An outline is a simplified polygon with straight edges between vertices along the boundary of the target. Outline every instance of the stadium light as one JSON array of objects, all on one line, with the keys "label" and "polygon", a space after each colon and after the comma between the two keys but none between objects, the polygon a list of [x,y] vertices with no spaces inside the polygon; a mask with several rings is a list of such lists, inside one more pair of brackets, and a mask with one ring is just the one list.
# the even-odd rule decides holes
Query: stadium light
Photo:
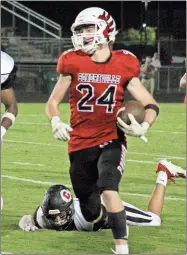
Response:
[{"label": "stadium light", "polygon": [[146,23],[144,23],[141,25],[145,28],[146,27]]}]

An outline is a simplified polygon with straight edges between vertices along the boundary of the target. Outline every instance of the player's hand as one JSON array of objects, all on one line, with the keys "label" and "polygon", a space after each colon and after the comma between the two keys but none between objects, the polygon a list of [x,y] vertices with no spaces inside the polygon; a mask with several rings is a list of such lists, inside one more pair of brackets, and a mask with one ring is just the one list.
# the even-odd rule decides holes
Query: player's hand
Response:
[{"label": "player's hand", "polygon": [[148,142],[147,137],[146,139],[145,135],[149,127],[150,126],[148,122],[144,122],[141,124],[138,123],[132,114],[128,114],[129,120],[130,118],[131,123],[132,124],[128,125],[119,117],[117,117],[117,124],[120,129],[127,135],[132,136],[139,137],[146,142]]},{"label": "player's hand", "polygon": [[32,231],[34,231],[38,229],[38,227],[36,227],[33,223],[32,219],[32,215],[24,215],[19,222],[19,226],[22,230],[27,232]]},{"label": "player's hand", "polygon": [[1,144],[3,139],[3,138],[7,130],[6,131],[6,127],[5,129],[2,125],[1,128]]},{"label": "player's hand", "polygon": [[67,124],[62,122],[59,117],[54,117],[51,122],[52,126],[52,132],[54,137],[59,140],[63,140],[65,141],[70,140],[69,132],[73,131],[72,130],[72,128]]}]

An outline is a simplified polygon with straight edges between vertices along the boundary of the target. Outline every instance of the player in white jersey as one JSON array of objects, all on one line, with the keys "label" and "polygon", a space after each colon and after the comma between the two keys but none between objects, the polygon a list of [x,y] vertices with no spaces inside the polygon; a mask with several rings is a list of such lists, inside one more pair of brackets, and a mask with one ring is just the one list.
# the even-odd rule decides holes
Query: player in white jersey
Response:
[{"label": "player in white jersey", "polygon": [[[42,205],[36,209],[34,215],[24,215],[19,222],[19,226],[22,230],[27,231],[34,231],[38,229],[52,229],[62,231],[66,230],[67,231],[73,230],[84,231],[96,231],[100,229],[108,229],[107,214],[103,200],[102,205],[105,213],[99,222],[95,223],[86,221],[81,211],[79,201],[77,198],[73,198],[71,192],[66,186],[62,185],[54,185],[49,188],[44,197]],[[155,188],[149,202],[147,211],[144,211],[129,203],[123,202],[126,211],[127,221],[127,225],[144,226],[161,226],[161,220],[160,215],[161,215],[164,202],[165,189],[168,181],[174,181],[174,177],[179,177],[186,178],[186,171],[179,167],[166,160],[160,160],[156,171],[158,175]]]},{"label": "player in white jersey", "polygon": [[6,53],[2,51],[1,52],[1,102],[4,104],[6,112],[2,115],[1,120],[1,142],[7,130],[15,121],[18,111],[18,109],[16,99],[15,92],[13,88],[16,75],[16,68],[15,63],[12,57],[11,57]]},{"label": "player in white jersey", "polygon": [[[12,57],[11,57],[6,53],[2,51],[1,52],[1,103],[3,103],[5,107],[5,111],[6,111],[1,117],[1,143],[2,141],[4,136],[9,127],[14,123],[18,112],[18,110],[15,93],[13,88],[14,82],[16,75],[16,70],[15,63]],[[3,207],[3,200],[1,196],[1,211]]]}]

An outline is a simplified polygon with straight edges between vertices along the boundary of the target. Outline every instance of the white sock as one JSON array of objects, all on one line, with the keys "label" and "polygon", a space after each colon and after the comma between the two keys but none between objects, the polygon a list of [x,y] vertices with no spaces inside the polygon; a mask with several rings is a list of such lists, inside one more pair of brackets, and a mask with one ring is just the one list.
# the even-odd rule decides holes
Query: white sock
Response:
[{"label": "white sock", "polygon": [[129,254],[129,251],[128,244],[124,244],[126,245],[117,245],[115,246],[116,250],[115,249],[116,254]]},{"label": "white sock", "polygon": [[156,182],[157,184],[161,184],[165,186],[166,187],[168,179],[167,176],[166,172],[162,171],[161,170],[158,174],[158,176]]}]

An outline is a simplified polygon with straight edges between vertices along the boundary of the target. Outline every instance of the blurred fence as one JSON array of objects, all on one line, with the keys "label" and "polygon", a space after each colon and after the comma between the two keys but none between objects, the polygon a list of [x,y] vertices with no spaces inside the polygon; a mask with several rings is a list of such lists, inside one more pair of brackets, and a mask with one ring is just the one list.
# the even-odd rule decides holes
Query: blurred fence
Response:
[{"label": "blurred fence", "polygon": [[[32,64],[27,65],[25,64],[23,65],[17,64],[18,69],[17,76],[16,80],[15,89],[20,98],[21,99],[17,101],[36,101],[41,102],[46,100],[51,93],[57,80],[59,75],[56,71],[56,65],[35,65],[37,64],[31,65]],[[181,77],[185,71],[185,67],[163,66],[155,75],[155,96],[162,98],[166,98],[161,100],[167,101],[167,99],[171,94],[178,94],[182,95],[179,88],[179,82]],[[67,95],[65,101],[69,100]]]},{"label": "blurred fence", "polygon": [[[45,37],[47,38],[37,37],[20,37],[9,34],[6,36],[2,36],[1,41],[2,46],[4,46],[9,54],[13,56],[16,61],[20,63],[29,62],[52,63],[56,63],[58,56],[64,51],[73,47],[70,37],[66,38],[60,38],[60,39]],[[149,45],[141,44],[137,41],[132,42],[123,40],[119,37],[114,45],[114,49],[124,49],[132,51],[140,60],[147,55],[153,55],[154,52],[158,51],[160,54],[160,59],[163,65],[171,64],[173,56],[185,57],[186,53],[186,40],[163,40],[158,42],[156,41],[153,45]]]},{"label": "blurred fence", "polygon": [[61,38],[62,36],[62,27],[61,25],[42,15],[25,6],[19,2],[18,1],[8,0],[4,0],[1,4],[1,26],[6,28],[7,27],[13,31],[15,36],[37,37],[44,37],[50,36],[53,38]]}]

